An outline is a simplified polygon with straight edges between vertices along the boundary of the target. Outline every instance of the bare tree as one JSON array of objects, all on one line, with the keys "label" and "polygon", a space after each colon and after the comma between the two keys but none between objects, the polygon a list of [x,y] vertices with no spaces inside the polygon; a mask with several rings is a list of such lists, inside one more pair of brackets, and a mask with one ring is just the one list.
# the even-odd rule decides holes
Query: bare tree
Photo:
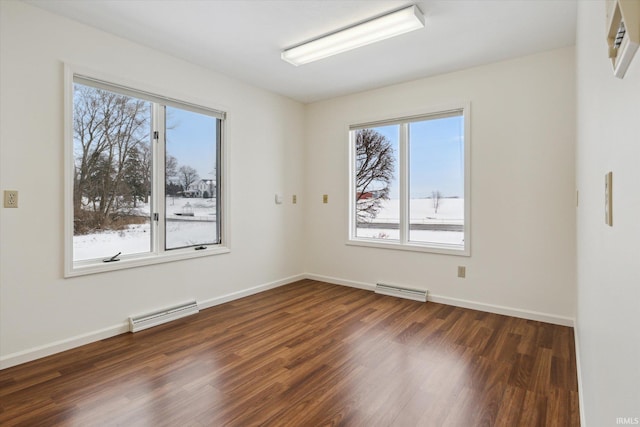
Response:
[{"label": "bare tree", "polygon": [[167,154],[165,162],[165,177],[167,185],[174,177],[175,179],[178,175],[178,161],[174,156]]},{"label": "bare tree", "polygon": [[[124,204],[135,201],[130,196],[133,176],[130,172],[135,158],[140,156],[149,142],[149,111],[148,102],[103,90],[80,85],[74,87],[74,116],[73,120],[74,132],[75,170],[74,193],[74,210],[76,217],[76,224],[85,223],[81,228],[94,227],[103,228],[108,227],[113,215]],[[144,182],[136,182],[136,193],[141,194]],[[150,177],[143,177],[143,173],[137,175],[137,180],[150,181]]]},{"label": "bare tree", "polygon": [[389,199],[389,186],[393,179],[394,165],[394,156],[392,144],[385,136],[372,129],[361,129],[356,132],[356,174],[355,178],[356,190],[356,214],[358,222],[369,221],[375,218],[379,212],[382,201]]},{"label": "bare tree", "polygon": [[199,179],[197,172],[193,167],[184,165],[186,166],[181,166],[178,170],[178,175],[179,181],[183,188],[183,191],[187,191],[190,185]]},{"label": "bare tree", "polygon": [[143,170],[143,177],[142,177],[144,181],[143,185],[144,189],[144,203],[148,203],[151,192],[151,186],[152,164],[152,149],[150,144],[142,144],[140,152],[140,158],[141,166]]},{"label": "bare tree", "polygon": [[442,193],[438,190],[434,190],[436,191],[432,191],[432,196],[431,194],[433,209],[434,207],[434,213],[436,213],[437,214],[439,206],[440,206],[442,197]]}]

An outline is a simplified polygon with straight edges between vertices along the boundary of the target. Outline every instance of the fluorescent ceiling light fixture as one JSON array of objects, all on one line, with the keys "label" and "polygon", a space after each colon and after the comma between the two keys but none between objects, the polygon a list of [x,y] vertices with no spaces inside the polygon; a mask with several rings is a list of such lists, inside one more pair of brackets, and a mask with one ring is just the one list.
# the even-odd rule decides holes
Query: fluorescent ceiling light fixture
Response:
[{"label": "fluorescent ceiling light fixture", "polygon": [[395,11],[363,22],[285,50],[281,54],[282,59],[296,66],[311,62],[376,42],[419,29],[424,27],[424,17],[416,5]]}]

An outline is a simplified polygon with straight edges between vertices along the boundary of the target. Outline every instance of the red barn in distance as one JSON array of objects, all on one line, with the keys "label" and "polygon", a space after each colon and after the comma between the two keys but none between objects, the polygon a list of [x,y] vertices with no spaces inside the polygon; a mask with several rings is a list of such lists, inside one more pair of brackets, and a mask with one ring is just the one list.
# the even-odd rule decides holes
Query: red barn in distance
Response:
[{"label": "red barn in distance", "polygon": [[357,192],[356,195],[356,200],[365,200],[374,198],[378,198],[381,196],[382,190],[376,190],[372,191],[362,192]]}]

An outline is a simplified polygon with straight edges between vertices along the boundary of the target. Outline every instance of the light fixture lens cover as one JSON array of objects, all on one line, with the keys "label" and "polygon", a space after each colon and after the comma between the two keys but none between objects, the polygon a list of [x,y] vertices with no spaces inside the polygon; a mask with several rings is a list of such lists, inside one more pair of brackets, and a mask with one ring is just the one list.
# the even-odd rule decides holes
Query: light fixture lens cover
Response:
[{"label": "light fixture lens cover", "polygon": [[366,45],[419,29],[424,27],[424,18],[417,6],[413,5],[367,21],[362,23],[327,35],[285,50],[281,54],[282,59],[296,66],[311,62]]}]

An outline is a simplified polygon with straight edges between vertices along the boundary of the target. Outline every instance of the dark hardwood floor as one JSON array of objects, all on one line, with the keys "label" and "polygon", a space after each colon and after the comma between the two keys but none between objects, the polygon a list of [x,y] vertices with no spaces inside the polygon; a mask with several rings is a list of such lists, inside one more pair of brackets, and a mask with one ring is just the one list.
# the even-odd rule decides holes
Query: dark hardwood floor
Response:
[{"label": "dark hardwood floor", "polygon": [[573,333],[571,328],[431,303],[422,303],[378,295],[371,292],[306,280],[205,310],[196,315],[134,334],[121,335],[29,363],[0,371],[0,426],[42,426],[63,425],[86,426],[327,426],[579,426],[579,415]]}]

